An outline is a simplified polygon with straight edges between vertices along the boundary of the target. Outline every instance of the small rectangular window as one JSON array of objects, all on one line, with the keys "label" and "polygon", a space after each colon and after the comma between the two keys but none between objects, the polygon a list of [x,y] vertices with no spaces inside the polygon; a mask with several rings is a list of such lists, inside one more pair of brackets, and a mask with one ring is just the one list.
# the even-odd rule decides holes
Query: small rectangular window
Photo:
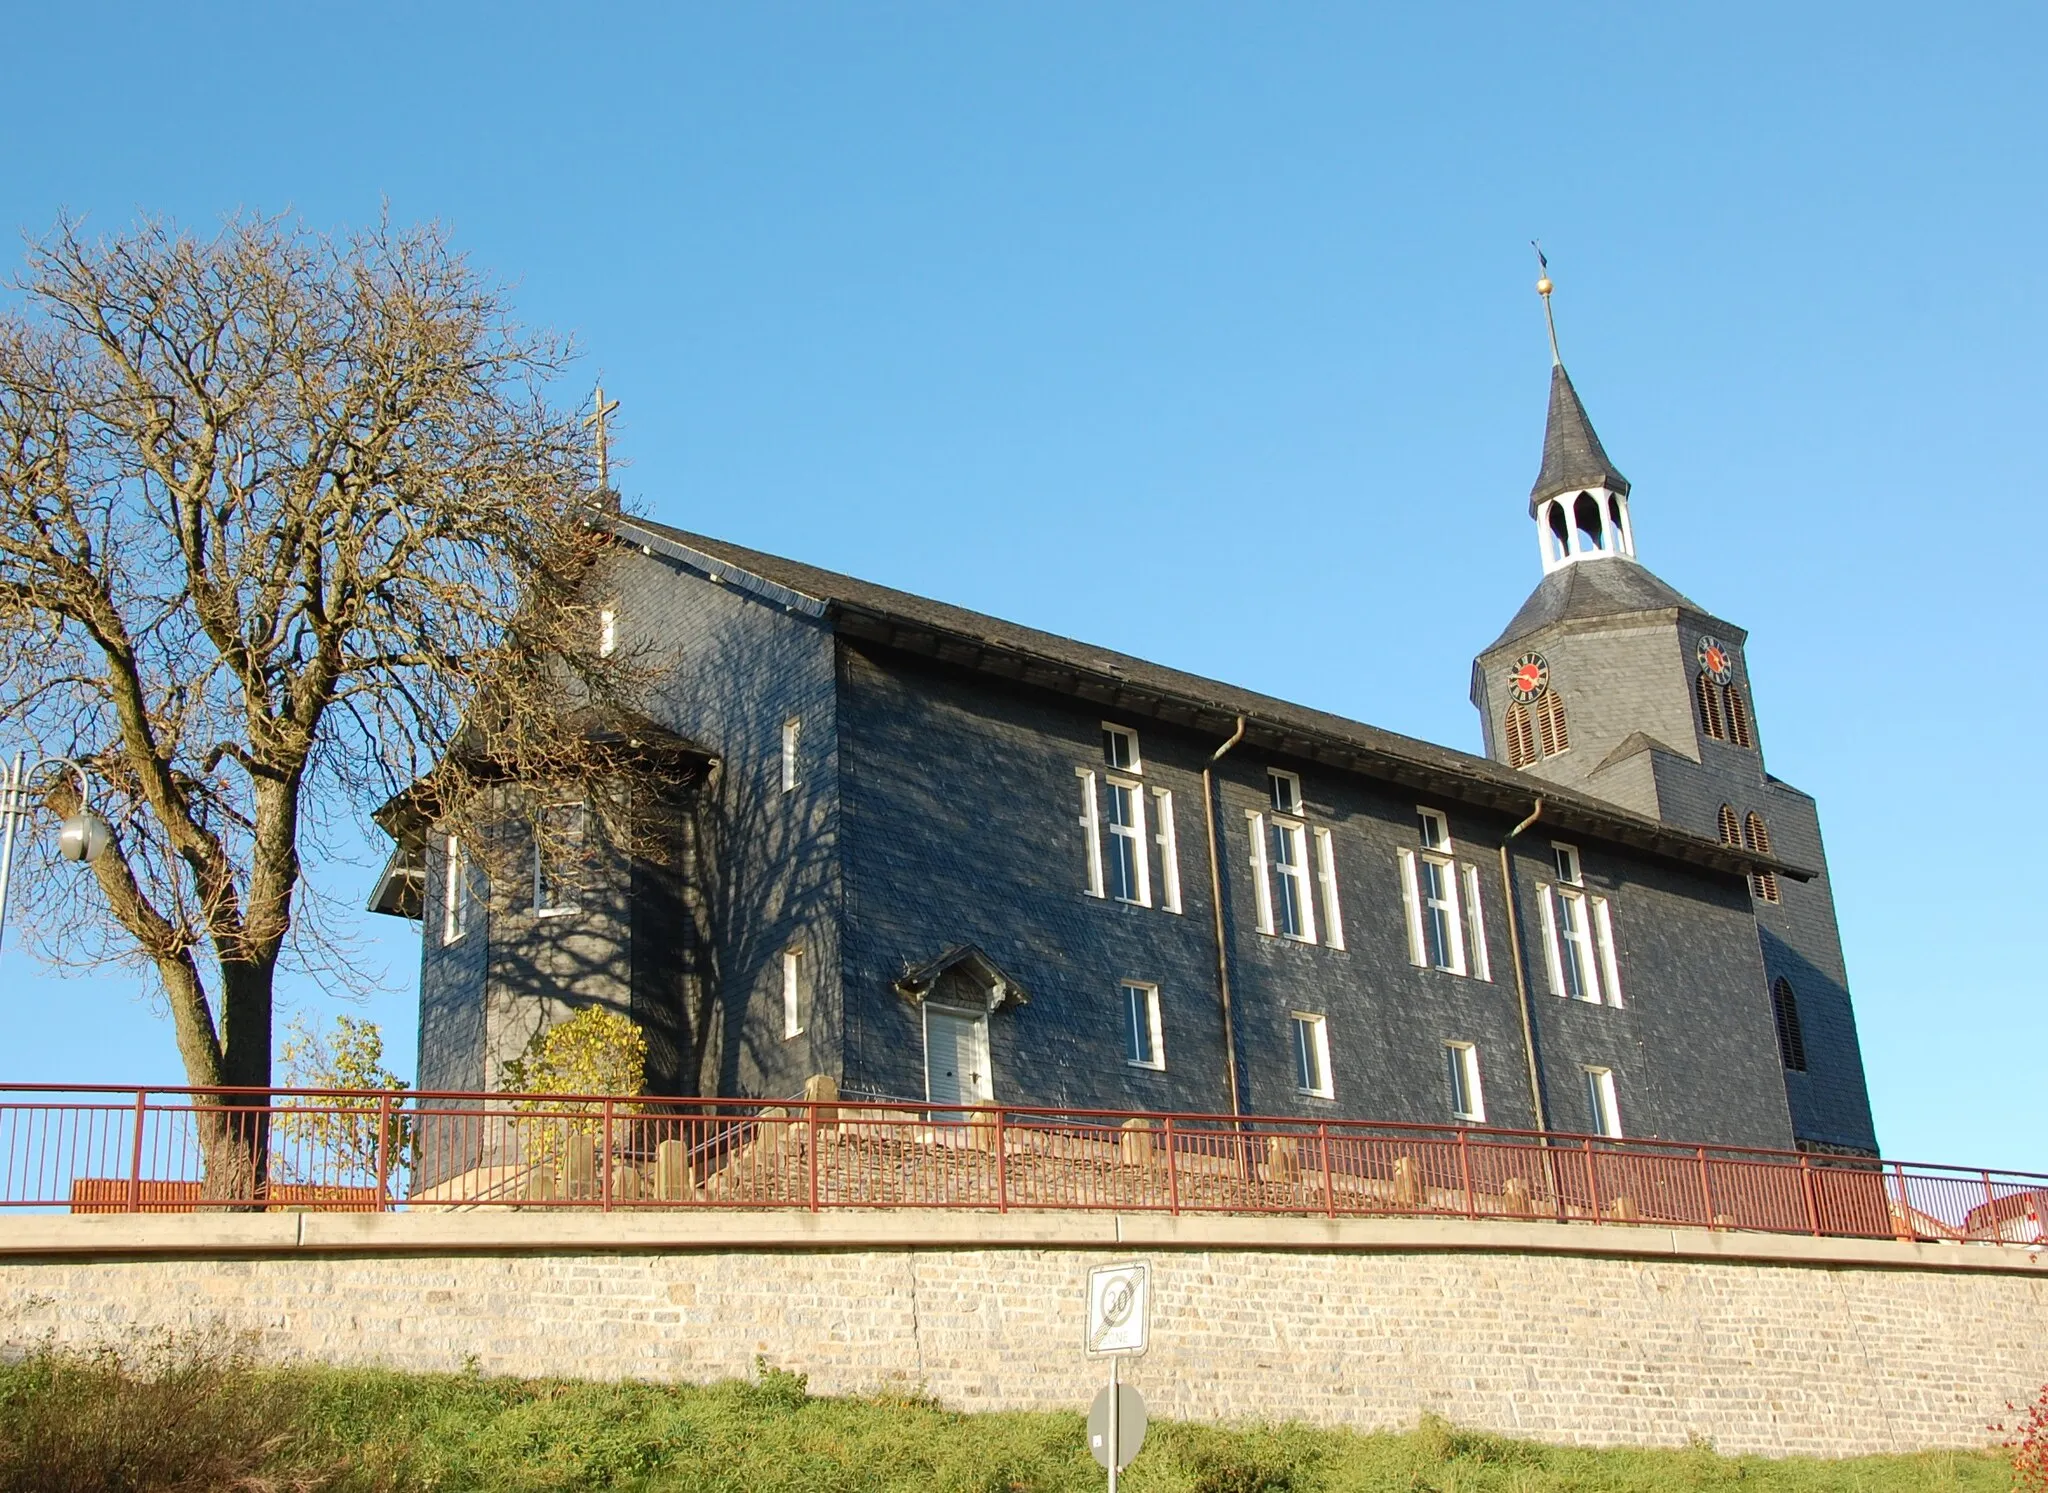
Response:
[{"label": "small rectangular window", "polygon": [[1295,1012],[1291,1017],[1297,1066],[1296,1075],[1297,1088],[1303,1093],[1326,1098],[1333,1096],[1326,1019],[1318,1014]]},{"label": "small rectangular window", "polygon": [[1567,885],[1574,886],[1582,885],[1582,875],[1578,853],[1574,847],[1564,844],[1552,843],[1559,880]]},{"label": "small rectangular window", "polygon": [[1428,850],[1449,854],[1452,848],[1446,816],[1440,812],[1426,808],[1420,808],[1418,814],[1422,846]]},{"label": "small rectangular window", "polygon": [[1134,730],[1104,722],[1102,728],[1104,761],[1110,768],[1141,775],[1143,770],[1137,734]]},{"label": "small rectangular window", "polygon": [[601,657],[608,657],[615,652],[617,645],[617,611],[612,608],[605,608],[600,611],[600,625],[599,652]]},{"label": "small rectangular window", "polygon": [[474,899],[469,858],[461,840],[451,833],[444,838],[444,913],[443,944],[452,944],[463,938],[468,931]]},{"label": "small rectangular window", "polygon": [[1173,795],[1169,789],[1154,787],[1152,791],[1157,829],[1155,839],[1160,853],[1161,906],[1167,912],[1179,915],[1183,911],[1178,860],[1177,837]]},{"label": "small rectangular window", "polygon": [[578,910],[586,857],[586,812],[581,803],[547,805],[536,821],[534,836],[534,909],[538,916],[554,916]]},{"label": "small rectangular window", "polygon": [[782,1033],[785,1040],[799,1035],[803,1031],[801,1006],[802,984],[802,954],[800,950],[785,950],[782,955]]},{"label": "small rectangular window", "polygon": [[1273,809],[1280,814],[1298,814],[1302,812],[1302,803],[1300,777],[1295,773],[1274,769],[1268,769],[1269,793]]},{"label": "small rectangular window", "polygon": [[790,718],[783,723],[781,734],[781,787],[784,792],[791,792],[798,786],[802,724],[799,718]]},{"label": "small rectangular window", "polygon": [[1590,1121],[1589,1133],[1618,1139],[1623,1137],[1613,1074],[1610,1069],[1587,1066],[1584,1070]]},{"label": "small rectangular window", "polygon": [[1124,982],[1121,987],[1125,1033],[1125,1051],[1127,1065],[1159,1070],[1165,1067],[1158,986],[1136,982]]},{"label": "small rectangular window", "polygon": [[1476,1047],[1471,1042],[1445,1042],[1446,1063],[1450,1085],[1451,1111],[1454,1118],[1475,1123],[1484,1123],[1485,1114]]}]

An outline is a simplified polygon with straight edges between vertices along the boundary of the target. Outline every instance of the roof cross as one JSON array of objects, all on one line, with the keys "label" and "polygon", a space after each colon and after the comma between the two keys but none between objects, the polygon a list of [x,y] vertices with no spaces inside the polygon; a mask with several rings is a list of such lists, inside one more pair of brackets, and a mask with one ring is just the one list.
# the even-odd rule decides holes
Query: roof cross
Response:
[{"label": "roof cross", "polygon": [[583,419],[582,424],[594,430],[596,451],[599,473],[600,488],[609,489],[607,427],[608,418],[620,408],[619,400],[606,401],[601,383],[595,390],[593,413]]}]

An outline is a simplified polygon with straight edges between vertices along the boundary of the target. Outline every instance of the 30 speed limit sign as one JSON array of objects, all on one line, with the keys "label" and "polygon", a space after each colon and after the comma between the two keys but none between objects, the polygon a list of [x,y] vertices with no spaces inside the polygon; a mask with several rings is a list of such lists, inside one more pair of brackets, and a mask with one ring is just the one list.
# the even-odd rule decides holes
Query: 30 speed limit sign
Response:
[{"label": "30 speed limit sign", "polygon": [[1142,1354],[1146,1350],[1150,1291],[1149,1266],[1146,1262],[1130,1262],[1092,1269],[1088,1276],[1087,1351],[1091,1356],[1128,1355]]}]

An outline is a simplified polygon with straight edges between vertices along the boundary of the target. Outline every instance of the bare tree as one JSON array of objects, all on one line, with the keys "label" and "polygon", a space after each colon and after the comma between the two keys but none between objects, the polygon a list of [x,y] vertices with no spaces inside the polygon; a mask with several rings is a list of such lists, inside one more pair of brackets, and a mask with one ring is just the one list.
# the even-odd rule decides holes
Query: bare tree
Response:
[{"label": "bare tree", "polygon": [[[68,220],[28,251],[19,308],[0,317],[0,726],[87,764],[115,841],[86,884],[30,877],[31,931],[48,954],[139,962],[160,982],[191,1084],[270,1087],[274,984],[281,966],[321,956],[305,862],[340,824],[428,774],[462,729],[471,760],[492,759],[497,774],[572,780],[616,771],[617,763],[590,749],[589,712],[626,700],[629,666],[600,649],[586,584],[607,543],[584,432],[546,397],[571,352],[561,339],[518,326],[503,288],[467,265],[437,228],[318,235],[280,219],[236,218],[208,239],[156,221],[98,240]],[[246,1197],[264,1176],[263,1134],[215,1114],[205,1136],[211,1186],[232,1168]],[[50,804],[68,810],[72,787],[52,779]]]}]

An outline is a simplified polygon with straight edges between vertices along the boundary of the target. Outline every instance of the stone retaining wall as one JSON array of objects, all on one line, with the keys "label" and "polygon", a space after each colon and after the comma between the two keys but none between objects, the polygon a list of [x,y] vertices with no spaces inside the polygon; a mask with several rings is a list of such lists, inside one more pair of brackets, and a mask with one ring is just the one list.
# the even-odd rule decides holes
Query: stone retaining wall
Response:
[{"label": "stone retaining wall", "polygon": [[1104,1374],[1081,1355],[1083,1278],[1089,1266],[1128,1256],[1154,1263],[1153,1351],[1129,1371],[1157,1413],[1206,1421],[1287,1418],[1363,1428],[1405,1426],[1430,1409],[1464,1425],[1568,1444],[1674,1444],[1703,1435],[1725,1452],[1840,1454],[1985,1444],[1988,1424],[2048,1380],[2048,1267],[2027,1251],[1536,1225],[1067,1216],[731,1215],[658,1218],[471,1214],[439,1217],[317,1215],[191,1218],[22,1218],[0,1221],[0,1344],[128,1342],[137,1332],[228,1325],[278,1357],[502,1374],[706,1381],[751,1373],[755,1357],[808,1374],[818,1394],[917,1384],[959,1409],[1083,1408]]}]

